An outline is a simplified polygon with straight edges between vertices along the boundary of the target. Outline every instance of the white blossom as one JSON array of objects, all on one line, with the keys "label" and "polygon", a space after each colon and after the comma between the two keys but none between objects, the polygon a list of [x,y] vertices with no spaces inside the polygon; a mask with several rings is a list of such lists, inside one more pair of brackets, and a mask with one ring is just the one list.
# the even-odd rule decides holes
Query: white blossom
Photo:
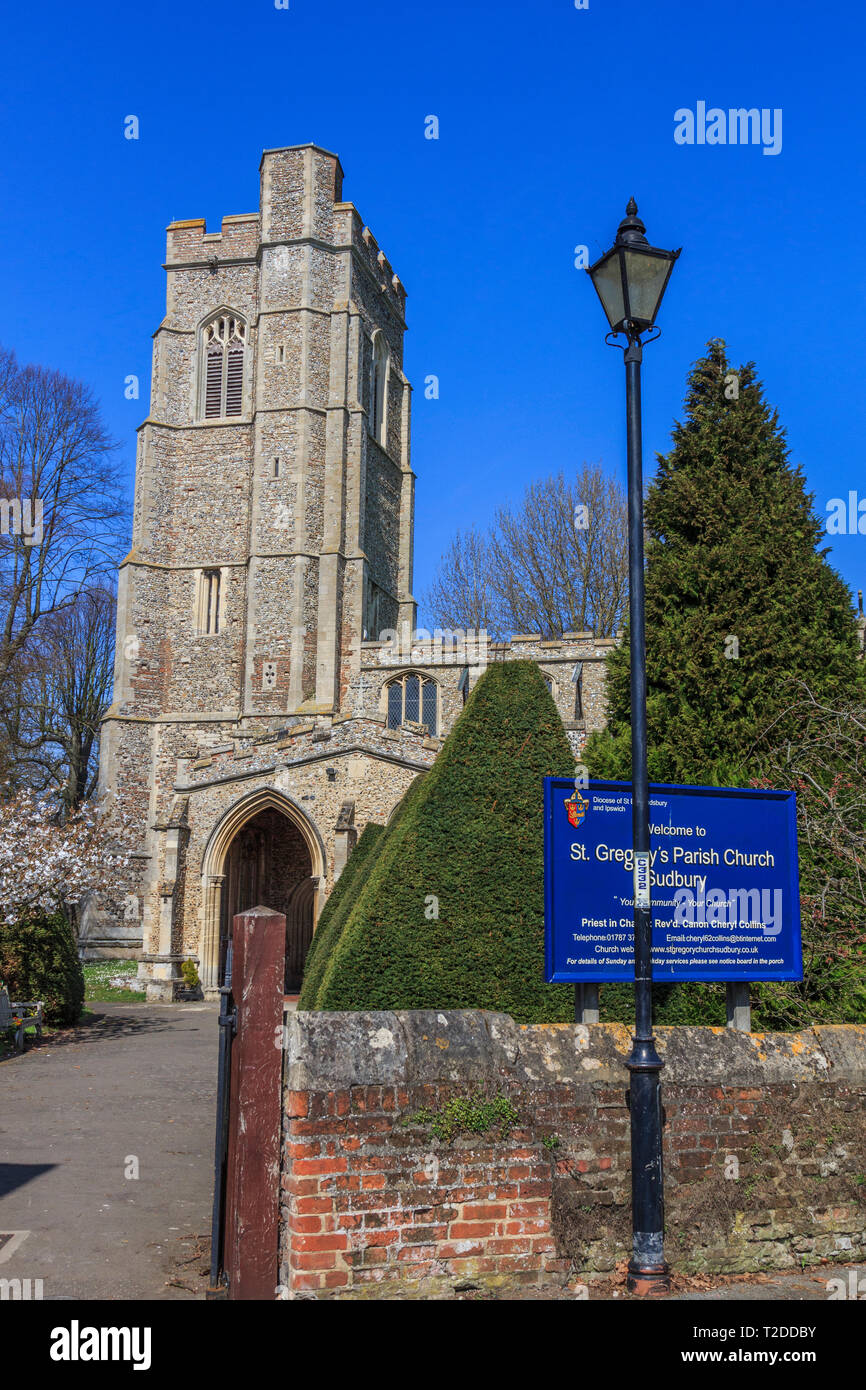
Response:
[{"label": "white blossom", "polygon": [[5,800],[0,799],[0,914],[7,924],[12,924],[29,910],[49,914],[79,902],[91,890],[108,884],[113,873],[127,863],[126,851],[118,842],[118,822],[114,820],[111,827],[91,804],[63,822],[57,819],[58,802],[37,796],[32,790],[24,789]]}]

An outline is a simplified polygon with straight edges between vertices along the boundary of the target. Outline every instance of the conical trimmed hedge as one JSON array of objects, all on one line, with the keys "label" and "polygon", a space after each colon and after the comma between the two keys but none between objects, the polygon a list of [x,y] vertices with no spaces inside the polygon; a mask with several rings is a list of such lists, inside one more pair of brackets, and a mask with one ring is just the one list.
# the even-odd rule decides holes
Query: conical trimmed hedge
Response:
[{"label": "conical trimmed hedge", "polygon": [[303,980],[297,1007],[302,1010],[313,1008],[333,949],[340,936],[346,916],[357,896],[358,887],[363,885],[362,871],[376,856],[386,827],[370,822],[363,831],[320,915],[305,962]]},{"label": "conical trimmed hedge", "polygon": [[573,993],[570,986],[549,986],[544,979],[543,776],[571,774],[575,761],[558,714],[537,666],[529,661],[495,664],[482,676],[429,773],[414,783],[367,873],[354,878],[359,890],[327,966],[315,1007],[328,1010],[479,1008],[505,1011],[523,1023],[573,1019]]}]

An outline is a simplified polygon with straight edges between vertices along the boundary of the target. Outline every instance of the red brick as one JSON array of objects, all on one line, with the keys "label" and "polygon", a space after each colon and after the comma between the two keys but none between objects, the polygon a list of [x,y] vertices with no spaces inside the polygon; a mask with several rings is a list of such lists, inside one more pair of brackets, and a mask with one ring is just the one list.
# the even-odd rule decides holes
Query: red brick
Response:
[{"label": "red brick", "polygon": [[338,1287],[347,1285],[349,1281],[349,1272],[345,1270],[335,1270],[325,1273],[323,1282],[325,1287]]},{"label": "red brick", "polygon": [[388,1251],[387,1247],[366,1247],[360,1252],[364,1266],[371,1266],[385,1264],[388,1259]]},{"label": "red brick", "polygon": [[292,1254],[292,1263],[295,1268],[302,1271],[321,1270],[333,1268],[336,1263],[335,1253],[331,1251],[323,1251],[321,1252],[297,1252]]},{"label": "red brick", "polygon": [[416,1242],[428,1243],[432,1241],[438,1242],[444,1240],[448,1234],[448,1226],[444,1225],[437,1225],[402,1227],[402,1236],[404,1243],[409,1244]]},{"label": "red brick", "polygon": [[345,1250],[348,1245],[348,1236],[344,1231],[335,1233],[315,1234],[294,1234],[291,1243],[292,1251],[326,1251]]},{"label": "red brick", "polygon": [[382,1228],[391,1225],[398,1224],[390,1220],[391,1213],[383,1210],[377,1210],[375,1211],[368,1211],[363,1214],[363,1223],[365,1228]]},{"label": "red brick", "polygon": [[347,1159],[335,1157],[320,1159],[297,1159],[293,1165],[293,1170],[297,1175],[322,1176],[343,1174],[347,1172],[348,1164]]},{"label": "red brick", "polygon": [[507,1202],[498,1202],[486,1203],[480,1202],[478,1203],[468,1203],[464,1205],[462,1216],[464,1220],[476,1220],[489,1221],[503,1218],[508,1215]]},{"label": "red brick", "polygon": [[515,1218],[524,1217],[546,1217],[549,1213],[549,1203],[544,1200],[527,1200],[509,1203],[508,1215]]},{"label": "red brick", "polygon": [[333,1201],[332,1197],[308,1196],[294,1198],[293,1204],[295,1212],[299,1215],[306,1215],[318,1213],[330,1213],[333,1207]]},{"label": "red brick", "polygon": [[532,1247],[530,1240],[526,1238],[505,1237],[507,1238],[497,1238],[488,1240],[486,1244],[486,1252],[492,1255],[515,1255],[530,1254]]},{"label": "red brick", "polygon": [[316,1233],[322,1229],[322,1220],[321,1216],[306,1216],[294,1215],[291,1220],[291,1225],[292,1231],[301,1234]]},{"label": "red brick", "polygon": [[308,1141],[287,1142],[285,1147],[287,1156],[291,1159],[299,1159],[318,1158],[321,1153],[321,1142],[317,1140]]},{"label": "red brick", "polygon": [[465,1241],[459,1244],[444,1242],[439,1245],[437,1251],[438,1258],[446,1260],[461,1259],[471,1256],[482,1255],[485,1247],[483,1241],[479,1240],[475,1242]]},{"label": "red brick", "polygon": [[357,1248],[371,1247],[392,1245],[400,1241],[400,1230],[393,1228],[369,1229],[365,1228],[362,1234],[353,1238]]},{"label": "red brick", "polygon": [[466,1238],[470,1239],[494,1235],[495,1231],[495,1222],[474,1222],[456,1221],[451,1224],[449,1234],[452,1239]]},{"label": "red brick", "polygon": [[384,1134],[392,1129],[393,1122],[389,1119],[376,1116],[363,1115],[352,1119],[351,1124],[352,1132],[360,1135],[377,1134]]},{"label": "red brick", "polygon": [[500,1268],[500,1263],[495,1257],[485,1257],[477,1258],[463,1255],[450,1260],[451,1267],[453,1273],[471,1275],[477,1273],[497,1273]]},{"label": "red brick", "polygon": [[288,1127],[288,1135],[293,1138],[307,1136],[325,1136],[341,1134],[345,1133],[346,1126],[344,1121],[340,1119],[306,1119],[301,1118],[291,1120]]},{"label": "red brick", "polygon": [[319,1274],[305,1273],[298,1273],[293,1271],[291,1275],[291,1289],[299,1291],[317,1290],[322,1287],[322,1282],[323,1276]]},{"label": "red brick", "polygon": [[319,1183],[315,1177],[299,1177],[292,1174],[286,1179],[285,1190],[295,1197],[312,1196],[319,1194]]},{"label": "red brick", "polygon": [[302,1116],[306,1116],[308,1112],[308,1093],[303,1091],[288,1091],[286,1099],[286,1113],[288,1117]]}]

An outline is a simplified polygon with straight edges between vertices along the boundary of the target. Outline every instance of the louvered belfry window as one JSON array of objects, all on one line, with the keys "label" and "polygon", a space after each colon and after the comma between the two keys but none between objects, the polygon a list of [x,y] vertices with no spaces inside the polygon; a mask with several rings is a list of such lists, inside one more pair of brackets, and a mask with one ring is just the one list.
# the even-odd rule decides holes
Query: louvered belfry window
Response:
[{"label": "louvered belfry window", "polygon": [[204,329],[205,379],[204,394],[204,418],[223,418],[242,415],[243,405],[244,356],[247,336],[247,327],[244,321],[235,315],[223,314],[211,321]]}]

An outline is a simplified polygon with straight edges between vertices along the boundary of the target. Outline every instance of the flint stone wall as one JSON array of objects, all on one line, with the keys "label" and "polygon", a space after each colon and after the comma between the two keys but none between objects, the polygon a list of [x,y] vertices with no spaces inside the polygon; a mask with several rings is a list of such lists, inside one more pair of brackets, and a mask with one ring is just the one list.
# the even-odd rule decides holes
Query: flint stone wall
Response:
[{"label": "flint stone wall", "polygon": [[[280,1281],[292,1297],[448,1298],[459,1286],[567,1285],[605,1278],[630,1254],[630,1148],[627,1103],[629,1031],[621,1025],[519,1026],[507,1015],[477,1011],[302,1013],[287,1016],[281,1185]],[[659,1028],[665,1116],[666,1254],[680,1271],[742,1272],[866,1258],[864,1107],[866,1096],[866,1027],[821,1026],[795,1034],[743,1034],[730,1029]],[[448,1142],[434,1135],[430,1122],[452,1099],[507,1098],[519,1116],[507,1133],[459,1134]]]}]

